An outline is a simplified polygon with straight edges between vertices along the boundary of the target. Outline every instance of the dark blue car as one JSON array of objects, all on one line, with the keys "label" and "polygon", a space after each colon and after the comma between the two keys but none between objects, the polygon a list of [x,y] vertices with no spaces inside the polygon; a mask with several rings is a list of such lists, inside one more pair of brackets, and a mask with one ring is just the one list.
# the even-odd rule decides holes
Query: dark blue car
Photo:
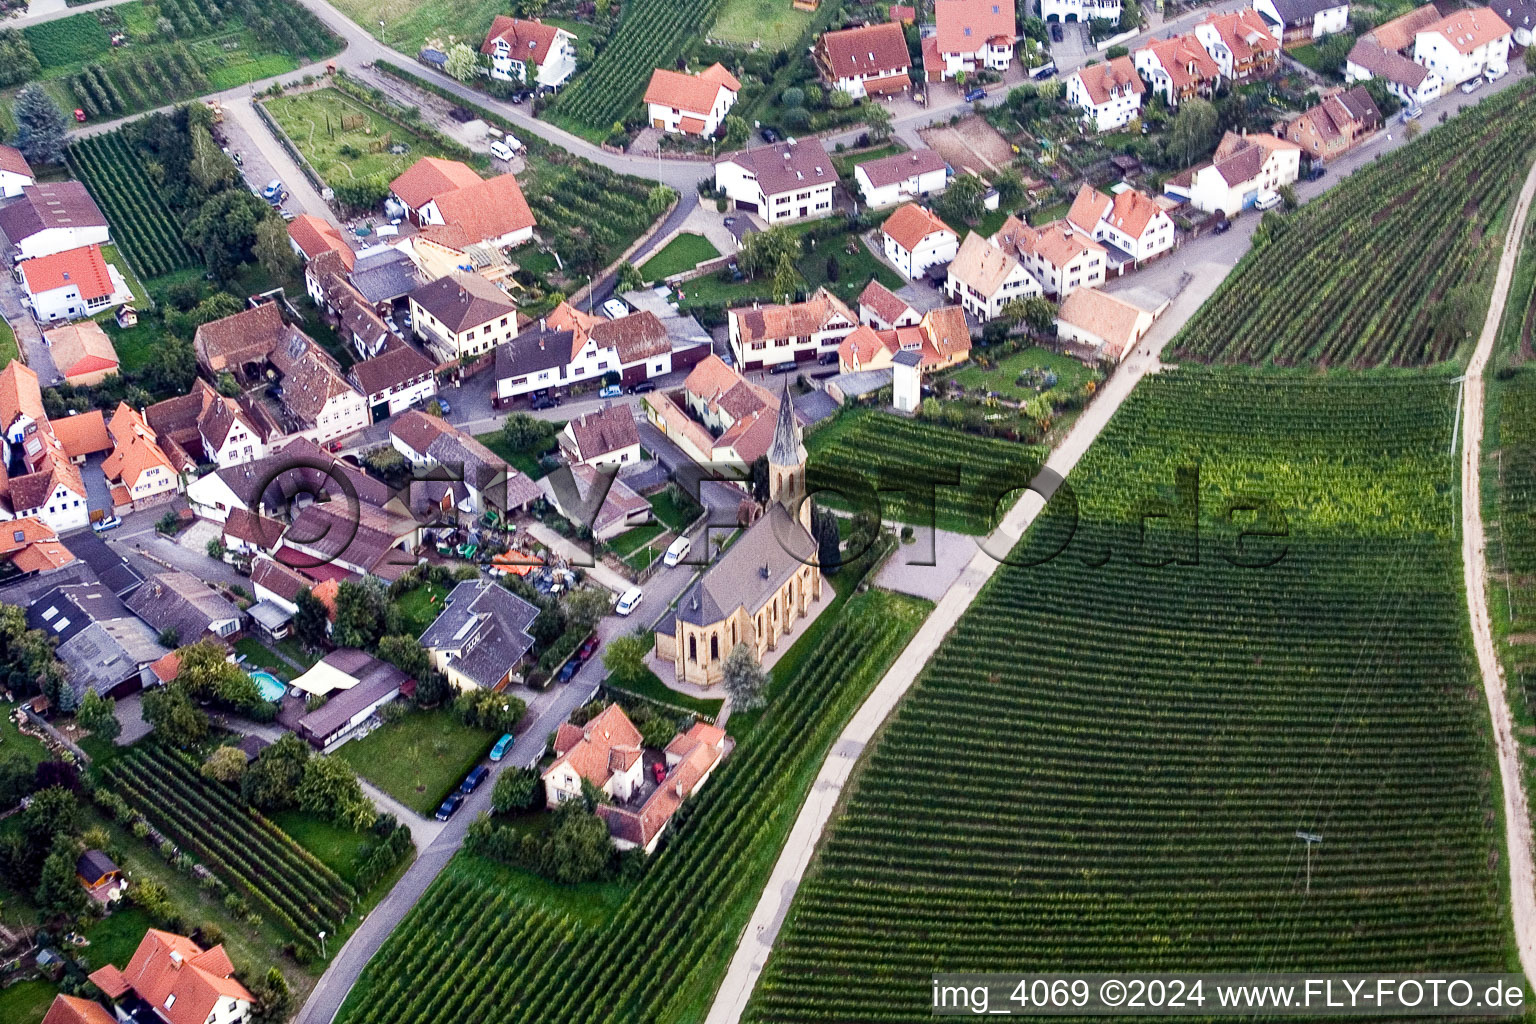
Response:
[{"label": "dark blue car", "polygon": [[436,812],[435,816],[437,821],[448,821],[465,799],[463,792],[455,791],[445,799]]}]

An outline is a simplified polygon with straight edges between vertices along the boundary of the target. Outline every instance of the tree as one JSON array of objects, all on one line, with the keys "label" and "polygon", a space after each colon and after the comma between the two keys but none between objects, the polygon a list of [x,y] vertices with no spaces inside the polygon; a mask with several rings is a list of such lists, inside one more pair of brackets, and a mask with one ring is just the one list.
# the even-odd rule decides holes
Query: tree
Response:
[{"label": "tree", "polygon": [[16,126],[15,145],[30,163],[54,165],[62,163],[67,124],[64,114],[40,86],[33,84],[23,88],[16,96],[12,111]]},{"label": "tree", "polygon": [[652,217],[658,217],[668,209],[674,201],[678,199],[678,193],[673,189],[665,185],[657,184],[650,189],[647,195],[647,208]]},{"label": "tree", "polygon": [[16,805],[22,799],[34,791],[34,765],[23,753],[13,750],[0,756],[0,811],[8,810]]},{"label": "tree", "polygon": [[834,575],[841,567],[840,540],[836,516],[830,512],[812,507],[812,533],[817,543],[817,558],[823,575]]},{"label": "tree", "polygon": [[[1403,131],[1406,138],[1410,141],[1418,137],[1422,130],[1418,121],[1409,121],[1404,127]],[[1532,52],[1536,47],[1528,48],[1527,53]]]},{"label": "tree", "polygon": [[723,684],[734,711],[748,711],[763,704],[763,690],[766,683],[766,677],[753,650],[743,641],[737,644],[729,653],[723,667]]},{"label": "tree", "polygon": [[466,82],[475,76],[479,65],[479,59],[474,49],[462,42],[454,44],[447,52],[444,69],[448,75],[461,82]]},{"label": "tree", "polygon": [[294,733],[287,733],[263,750],[256,760],[248,766],[242,779],[241,791],[244,799],[262,810],[278,810],[293,806],[297,802],[299,789],[310,754],[307,744]]},{"label": "tree", "polygon": [[205,640],[180,649],[180,665],[176,683],[184,688],[193,699],[200,701],[213,700],[228,708],[245,711],[264,703],[259,688],[249,674],[227,660],[225,649],[212,640]]},{"label": "tree", "polygon": [[336,199],[344,206],[354,211],[366,212],[377,209],[389,195],[389,179],[382,174],[373,174],[359,178],[337,180],[332,186]]},{"label": "tree", "polygon": [[1330,34],[1315,44],[1318,68],[1327,76],[1342,77],[1347,57],[1355,42],[1355,36],[1347,32]]},{"label": "tree", "polygon": [[868,128],[871,141],[875,143],[883,143],[889,139],[892,133],[891,115],[888,109],[873,100],[866,103],[864,118]]},{"label": "tree", "polygon": [[799,288],[801,277],[792,259],[786,253],[781,255],[774,271],[772,286],[774,296],[786,303],[791,301]]},{"label": "tree", "polygon": [[261,266],[276,280],[286,280],[297,276],[299,268],[297,257],[290,244],[286,227],[279,217],[269,216],[262,220],[257,228],[254,253]]},{"label": "tree", "polygon": [[35,900],[39,910],[46,919],[75,918],[86,912],[88,898],[76,875],[75,868],[80,851],[78,841],[72,834],[60,834],[53,840],[50,851],[43,863]]},{"label": "tree", "polygon": [[520,699],[510,694],[475,688],[467,690],[456,699],[454,705],[455,712],[466,725],[482,728],[493,732],[512,733],[526,712],[526,704]]},{"label": "tree", "polygon": [[1037,336],[1049,333],[1055,324],[1056,308],[1049,300],[1037,296],[1025,299],[1014,299],[1007,303],[1001,311],[1001,317],[1013,327],[1024,325]]},{"label": "tree", "polygon": [[786,254],[792,260],[798,259],[801,253],[801,238],[782,225],[749,234],[742,242],[738,255],[738,263],[744,275],[754,279],[759,273],[775,271]]},{"label": "tree", "polygon": [[184,233],[184,240],[198,251],[209,270],[222,280],[231,280],[241,266],[252,259],[258,224],[271,215],[270,206],[245,189],[231,189],[219,192],[202,205]]},{"label": "tree", "polygon": [[728,115],[724,121],[724,136],[722,144],[726,149],[734,149],[739,148],[746,143],[751,129],[745,119],[737,115]]},{"label": "tree", "polygon": [[371,648],[388,629],[391,612],[398,614],[393,608],[382,585],[370,578],[360,582],[348,580],[339,584],[336,597],[336,617],[332,635],[336,644],[345,647]]},{"label": "tree", "polygon": [[377,816],[377,811],[363,792],[355,775],[345,762],[336,757],[316,756],[309,759],[303,770],[301,781],[296,794],[301,809],[320,814],[337,823],[358,831],[371,827]]},{"label": "tree", "polygon": [[1524,63],[1527,71],[1536,73],[1536,47],[1527,47],[1523,57]]},{"label": "tree", "polygon": [[644,660],[653,646],[644,634],[634,633],[616,637],[608,642],[604,649],[603,658],[604,667],[622,685],[632,685],[643,679],[648,670]]},{"label": "tree", "polygon": [[556,880],[567,884],[596,878],[605,871],[612,855],[612,848],[606,823],[588,810],[583,801],[572,800],[565,803],[555,812],[556,822],[547,837],[541,860],[544,872]]},{"label": "tree", "polygon": [[76,713],[76,723],[98,738],[110,743],[120,734],[121,726],[115,716],[115,701],[111,698],[104,698],[94,690],[87,690]]},{"label": "tree", "polygon": [[218,748],[204,761],[201,770],[203,775],[219,782],[232,784],[240,782],[246,770],[247,762],[245,754],[235,746],[226,745]]},{"label": "tree", "polygon": [[80,812],[79,801],[74,793],[64,787],[48,787],[34,793],[27,807],[20,815],[20,835],[27,844],[39,851],[46,851],[56,836],[73,835],[78,831]]},{"label": "tree", "polygon": [[408,634],[398,634],[380,638],[377,654],[383,660],[388,662],[418,681],[431,671],[430,658],[427,652],[416,637]]},{"label": "tree", "polygon": [[574,591],[564,600],[567,619],[572,627],[585,631],[591,630],[607,613],[610,607],[610,600],[607,594],[598,588],[589,587]]},{"label": "tree", "polygon": [[1174,117],[1169,130],[1168,149],[1170,156],[1181,166],[1187,166],[1193,163],[1214,146],[1218,127],[1218,118],[1215,106],[1207,100],[1192,98],[1181,103],[1178,112]]},{"label": "tree", "polygon": [[1140,28],[1142,24],[1142,11],[1138,0],[1122,0],[1122,8],[1118,26],[1121,32],[1130,31]]},{"label": "tree", "polygon": [[498,814],[506,814],[513,811],[525,810],[533,806],[538,793],[539,779],[538,771],[533,768],[509,768],[498,776],[492,794],[492,810]]},{"label": "tree", "polygon": [[142,713],[160,740],[174,747],[188,747],[200,741],[208,734],[209,722],[207,714],[192,701],[185,688],[177,682],[167,686],[147,691],[142,697]]},{"label": "tree", "polygon": [[328,638],[329,612],[324,602],[314,595],[310,588],[304,588],[299,593],[295,603],[297,608],[294,618],[295,633],[302,643],[312,648],[319,648],[325,646]]},{"label": "tree", "polygon": [[257,997],[248,1024],[280,1024],[287,1019],[292,1008],[292,995],[286,980],[280,970],[276,966],[270,967],[262,982],[254,988],[253,994]]},{"label": "tree", "polygon": [[1106,60],[1114,60],[1120,57],[1124,57],[1129,55],[1129,51],[1127,47],[1123,45],[1116,45],[1108,48],[1105,53]]},{"label": "tree", "polygon": [[1284,206],[1287,211],[1295,210],[1299,206],[1299,201],[1293,185],[1288,184],[1277,186],[1276,192],[1282,197]]},{"label": "tree", "polygon": [[956,176],[934,204],[942,218],[952,223],[975,224],[985,212],[984,203],[987,186],[983,180],[972,172]]},{"label": "tree", "polygon": [[223,371],[218,376],[216,386],[219,393],[225,397],[235,398],[240,396],[240,386],[234,375],[228,371]]},{"label": "tree", "polygon": [[547,450],[555,440],[556,429],[552,423],[537,418],[525,412],[516,412],[507,416],[501,428],[501,438],[504,444],[515,452],[541,453]]},{"label": "tree", "polygon": [[208,557],[217,561],[223,561],[227,550],[222,541],[218,538],[213,538],[208,541],[205,549]]},{"label": "tree", "polygon": [[644,280],[639,270],[627,260],[622,262],[617,272],[617,286],[619,291],[624,292],[637,290],[644,286]]},{"label": "tree", "polygon": [[825,268],[826,276],[829,282],[835,283],[839,280],[841,272],[841,268],[835,253],[829,253],[826,261]]}]

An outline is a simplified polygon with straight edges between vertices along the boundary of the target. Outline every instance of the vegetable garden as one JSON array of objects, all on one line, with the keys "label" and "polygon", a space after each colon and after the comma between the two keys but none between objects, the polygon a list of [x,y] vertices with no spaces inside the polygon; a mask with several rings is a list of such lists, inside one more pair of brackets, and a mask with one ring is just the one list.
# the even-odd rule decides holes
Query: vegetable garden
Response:
[{"label": "vegetable garden", "polygon": [[1291,215],[1267,215],[1255,236],[1255,247],[1175,338],[1175,353],[1180,359],[1215,362],[1364,367],[1429,365],[1454,358],[1480,325],[1506,214],[1521,177],[1513,169],[1527,166],[1536,137],[1536,85],[1526,81],[1490,97],[1415,141],[1363,168]]},{"label": "vegetable garden", "polygon": [[114,227],[114,234],[136,270],[144,277],[155,277],[194,265],[193,255],[182,240],[179,226],[146,176],[142,159],[118,132],[78,139],[70,144],[65,154],[72,173],[84,183]]},{"label": "vegetable garden", "polygon": [[567,920],[554,920],[532,905],[475,887],[453,866],[438,879],[371,962],[337,1016],[343,1024],[469,1024],[480,1022],[680,1020],[697,1017],[723,972],[737,931],[764,884],[787,830],[830,744],[848,717],[916,630],[928,607],[921,602],[876,590],[851,598],[792,676],[775,681],[765,713],[699,794],[682,807],[642,879],[601,929],[578,930]]},{"label": "vegetable garden", "polygon": [[[1498,781],[1488,770],[1491,738],[1469,648],[1458,545],[1456,467],[1451,445],[1458,389],[1445,379],[1383,381],[1277,377],[1244,379],[1202,370],[1147,377],[1071,477],[1083,515],[1075,524],[1056,504],[1021,543],[1021,554],[1043,559],[1070,537],[1063,553],[1034,567],[1002,567],[885,726],[801,888],[745,1017],[752,1022],[923,1021],[932,1019],[930,978],[937,971],[1498,971],[1515,969],[1503,899]],[[1180,512],[1173,471],[1199,467],[1199,548]],[[1288,519],[1287,535],[1233,539],[1238,528],[1274,530],[1276,509]],[[1297,829],[1323,834],[1308,867]],[[1235,498],[1241,507],[1274,503],[1258,517],[1228,511]]]},{"label": "vegetable garden", "polygon": [[174,750],[140,745],[99,766],[105,781],[160,835],[184,850],[210,872],[220,887],[246,901],[252,911],[275,924],[301,946],[314,946],[316,933],[322,930],[337,938],[357,896],[352,887],[229,789],[202,776],[196,764]]}]

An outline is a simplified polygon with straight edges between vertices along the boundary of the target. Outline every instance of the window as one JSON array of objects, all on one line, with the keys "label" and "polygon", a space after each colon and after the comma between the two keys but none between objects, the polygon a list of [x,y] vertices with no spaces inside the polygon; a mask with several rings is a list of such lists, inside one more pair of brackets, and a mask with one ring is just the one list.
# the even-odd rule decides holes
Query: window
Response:
[{"label": "window", "polygon": [[688,657],[690,662],[697,663],[697,636],[689,636],[689,652]]}]

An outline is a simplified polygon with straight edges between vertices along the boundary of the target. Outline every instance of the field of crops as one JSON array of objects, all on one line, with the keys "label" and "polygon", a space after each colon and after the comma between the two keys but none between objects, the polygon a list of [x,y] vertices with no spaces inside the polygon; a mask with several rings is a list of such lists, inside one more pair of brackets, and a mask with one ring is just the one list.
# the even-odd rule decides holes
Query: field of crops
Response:
[{"label": "field of crops", "polygon": [[519,180],[539,225],[540,234],[562,257],[567,267],[603,268],[617,258],[654,220],[647,203],[653,183],[640,178],[618,174],[588,161],[574,158],[551,146],[527,158],[527,171]]},{"label": "field of crops", "polygon": [[[1451,447],[1457,387],[1445,380],[1237,379],[1201,370],[1146,378],[1071,477],[1084,514],[1063,553],[1039,566],[1001,568],[884,728],[801,888],[746,1016],[752,1022],[928,1021],[934,971],[1379,970],[1512,970],[1496,777],[1489,776],[1490,735],[1467,635],[1456,524],[1457,474]],[[1038,559],[1061,547],[1071,521],[1054,509],[1020,545]],[[1173,478],[1178,466],[1199,468],[1199,558]],[[1259,508],[1262,528],[1287,535],[1234,540],[1232,503]],[[1299,829],[1319,833],[1309,883]]]},{"label": "field of crops", "polygon": [[225,889],[244,898],[252,910],[299,943],[311,945],[320,929],[335,937],[357,898],[353,888],[228,788],[203,777],[195,764],[173,750],[139,745],[100,767],[105,782],[157,831],[205,867]]},{"label": "field of crops", "polygon": [[467,888],[453,868],[440,877],[371,962],[337,1017],[340,1024],[518,1024],[539,1021],[633,1022],[690,1020],[708,998],[725,965],[738,928],[761,890],[777,850],[829,746],[853,710],[915,631],[928,606],[896,595],[874,590],[851,599],[827,628],[818,646],[771,695],[767,711],[697,797],[685,805],[642,879],[602,928],[586,929],[542,915],[536,907]]},{"label": "field of crops", "polygon": [[592,128],[606,131],[614,122],[625,118],[635,107],[655,67],[670,68],[713,20],[721,0],[629,0],[624,8],[619,25],[592,67],[576,78],[557,101],[556,110]]},{"label": "field of crops", "polygon": [[84,183],[113,226],[114,236],[135,269],[142,277],[155,277],[190,266],[195,262],[192,254],[182,241],[180,228],[147,178],[142,157],[116,132],[77,139],[68,148],[67,157],[71,172]]},{"label": "field of crops", "polygon": [[1281,366],[1321,365],[1338,367],[1421,366],[1453,359],[1481,325],[1506,213],[1521,177],[1511,169],[1527,166],[1536,140],[1536,83],[1524,80],[1358,171],[1290,216],[1265,219],[1278,226],[1266,245],[1257,234],[1255,247],[1173,341],[1179,359],[1225,363],[1270,363]]},{"label": "field of crops", "polygon": [[[1018,496],[1013,493],[1031,480],[1047,454],[1042,447],[969,435],[953,429],[880,413],[853,411],[817,429],[807,438],[809,482],[823,504],[848,511],[872,509],[871,496],[876,490],[882,518],[926,527],[931,517],[940,529],[976,535],[989,533],[998,503],[1005,511]],[[959,483],[937,483],[931,505],[919,490],[900,490],[926,478]]]}]

